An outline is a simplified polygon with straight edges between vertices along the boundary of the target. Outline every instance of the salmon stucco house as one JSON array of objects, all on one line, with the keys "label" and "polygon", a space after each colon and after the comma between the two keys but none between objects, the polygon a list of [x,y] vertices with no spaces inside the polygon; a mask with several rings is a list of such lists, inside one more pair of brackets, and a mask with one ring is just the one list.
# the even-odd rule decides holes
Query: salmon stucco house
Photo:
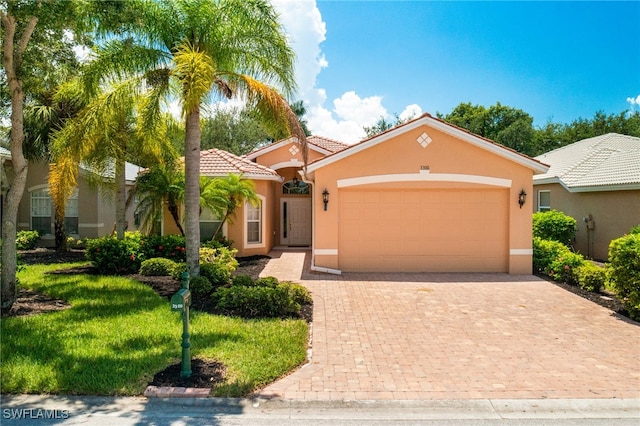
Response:
[{"label": "salmon stucco house", "polygon": [[531,209],[527,195],[532,193],[532,175],[546,172],[548,167],[540,162],[426,114],[418,118],[351,146],[319,137],[308,137],[308,164],[305,172],[300,143],[295,138],[285,139],[239,158],[218,150],[203,151],[201,158],[202,171],[210,170],[206,161],[220,161],[225,164],[208,175],[224,175],[230,172],[242,173],[245,178],[254,180],[261,203],[257,208],[247,204],[237,214],[236,221],[226,229],[226,236],[234,241],[239,256],[266,254],[275,246],[309,246],[312,251],[312,269],[332,273],[355,271],[507,272],[513,274],[529,274],[532,270],[532,250]]}]

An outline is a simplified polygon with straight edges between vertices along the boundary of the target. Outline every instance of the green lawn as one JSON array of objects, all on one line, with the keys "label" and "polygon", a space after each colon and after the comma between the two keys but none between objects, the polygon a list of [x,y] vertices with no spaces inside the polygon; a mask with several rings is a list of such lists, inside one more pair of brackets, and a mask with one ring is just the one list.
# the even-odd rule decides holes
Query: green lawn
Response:
[{"label": "green lawn", "polygon": [[[1,392],[6,393],[33,393],[111,395],[140,395],[155,373],[180,360],[182,323],[180,313],[170,311],[169,302],[161,298],[148,286],[127,278],[106,276],[45,274],[49,271],[72,265],[30,265],[18,274],[22,286],[67,301],[72,305],[71,309],[28,317],[3,318],[1,326]],[[193,357],[214,359],[228,365],[227,381],[211,393],[217,396],[243,396],[255,389],[271,382],[303,363],[305,359],[308,328],[304,320],[246,320],[192,312],[190,327]]]}]

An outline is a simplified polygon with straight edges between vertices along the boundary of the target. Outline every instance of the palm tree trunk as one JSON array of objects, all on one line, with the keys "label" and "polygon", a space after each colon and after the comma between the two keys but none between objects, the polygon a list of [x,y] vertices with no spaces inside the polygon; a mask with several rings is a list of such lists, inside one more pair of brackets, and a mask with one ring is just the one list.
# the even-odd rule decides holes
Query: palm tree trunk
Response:
[{"label": "palm tree trunk", "polygon": [[125,173],[126,167],[124,159],[117,159],[115,165],[115,175],[116,191],[115,196],[116,218],[116,234],[118,239],[120,240],[124,239],[124,234],[126,227],[126,178]]},{"label": "palm tree trunk", "polygon": [[199,107],[188,113],[186,119],[185,142],[185,244],[187,267],[189,273],[191,277],[199,275],[199,258],[200,236],[199,218],[200,204],[199,206],[200,194],[199,184],[200,176],[200,112]]}]

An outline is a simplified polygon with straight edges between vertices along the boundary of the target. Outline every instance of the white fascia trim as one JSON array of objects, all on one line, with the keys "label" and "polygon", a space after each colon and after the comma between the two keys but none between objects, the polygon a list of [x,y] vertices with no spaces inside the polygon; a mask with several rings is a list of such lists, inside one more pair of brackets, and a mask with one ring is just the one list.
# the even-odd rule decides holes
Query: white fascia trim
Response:
[{"label": "white fascia trim", "polygon": [[338,255],[338,249],[314,249],[313,252],[314,255]]},{"label": "white fascia trim", "polygon": [[510,249],[510,255],[533,255],[533,249]]},{"label": "white fascia trim", "polygon": [[508,188],[512,187],[512,181],[509,179],[498,178],[485,176],[458,174],[432,174],[425,170],[415,174],[400,174],[376,175],[353,178],[341,179],[337,181],[337,188],[343,188],[370,184],[404,182],[453,182],[479,184]]},{"label": "white fascia trim", "polygon": [[573,187],[569,186],[558,177],[549,177],[541,179],[537,179],[534,175],[533,182],[534,187],[538,185],[553,184],[559,184],[566,190],[571,193],[590,192],[622,191],[623,190],[636,190],[640,189],[640,183],[615,184],[605,185],[575,186]]},{"label": "white fascia trim", "polygon": [[298,159],[293,158],[291,160],[274,164],[269,166],[268,167],[273,170],[277,170],[282,168],[291,167],[301,167],[304,165],[302,161]]},{"label": "white fascia trim", "polygon": [[568,187],[564,186],[568,191],[572,193],[585,192],[600,192],[613,191],[632,190],[636,190],[640,189],[640,184],[636,183],[636,184],[631,183],[629,184],[599,185],[586,186]]}]

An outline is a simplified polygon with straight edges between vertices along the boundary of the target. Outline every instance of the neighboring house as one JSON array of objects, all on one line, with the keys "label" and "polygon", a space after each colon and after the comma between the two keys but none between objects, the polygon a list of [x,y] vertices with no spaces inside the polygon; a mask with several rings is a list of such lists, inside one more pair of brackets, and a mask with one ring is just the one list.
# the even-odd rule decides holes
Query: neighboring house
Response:
[{"label": "neighboring house", "polygon": [[583,140],[539,156],[535,159],[550,165],[548,172],[534,177],[534,211],[558,210],[576,219],[578,224],[574,248],[588,258],[599,260],[607,260],[609,242],[629,232],[632,227],[640,224],[640,138],[611,133]]},{"label": "neighboring house", "polygon": [[[78,179],[78,186],[68,201],[65,213],[65,226],[67,235],[78,239],[93,238],[113,234],[115,221],[115,208],[113,191],[106,190],[91,184],[87,178],[89,173],[86,168],[81,167]],[[30,162],[25,190],[18,211],[17,230],[36,230],[40,232],[41,238],[38,245],[44,247],[51,247],[55,246],[54,233],[54,206],[48,190],[49,163],[45,162]],[[7,149],[8,156],[4,151],[0,151],[0,155],[3,161],[2,191],[3,195],[7,189],[4,182],[10,182],[13,177],[10,153]],[[127,162],[126,167],[127,188],[132,187],[140,167]],[[136,229],[134,214],[135,203],[131,203],[126,212],[129,231]],[[107,175],[104,179],[114,178]]]},{"label": "neighboring house", "polygon": [[[532,270],[531,208],[520,205],[521,193],[532,194],[532,175],[546,172],[548,168],[545,164],[426,114],[418,118],[352,146],[317,137],[309,137],[308,166],[304,175],[300,146],[295,138],[286,139],[253,152],[242,158],[217,150],[203,151],[201,165],[204,175],[208,158],[226,159],[228,167],[209,175],[224,175],[236,169],[255,181],[261,204],[257,210],[246,204],[226,233],[239,250],[238,255],[266,254],[275,246],[309,246],[312,250],[312,269],[326,272],[359,271],[507,272],[514,274],[530,274]],[[252,164],[256,169],[243,169]]]}]

